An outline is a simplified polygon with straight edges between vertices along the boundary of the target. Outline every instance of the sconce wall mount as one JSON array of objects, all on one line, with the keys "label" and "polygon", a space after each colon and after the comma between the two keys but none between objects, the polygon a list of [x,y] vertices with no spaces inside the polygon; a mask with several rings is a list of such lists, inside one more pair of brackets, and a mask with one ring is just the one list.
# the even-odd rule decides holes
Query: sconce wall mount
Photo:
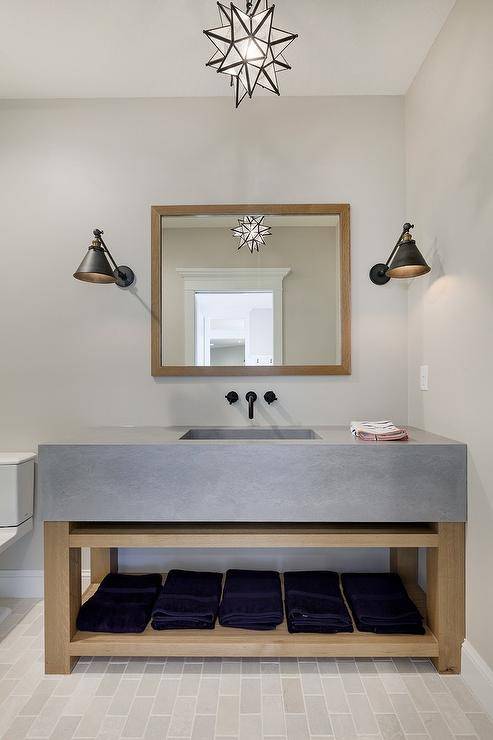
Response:
[{"label": "sconce wall mount", "polygon": [[407,222],[403,225],[403,230],[386,263],[378,263],[371,268],[369,275],[371,281],[377,285],[384,285],[389,282],[391,278],[404,279],[417,277],[428,273],[431,269],[422,255],[410,233],[414,225]]},{"label": "sconce wall mount", "polygon": [[104,232],[96,227],[93,231],[94,237],[86,255],[76,271],[73,275],[74,278],[86,282],[104,284],[113,283],[120,287],[125,288],[129,287],[134,283],[135,275],[130,267],[123,265],[118,266],[112,256],[102,237]]}]

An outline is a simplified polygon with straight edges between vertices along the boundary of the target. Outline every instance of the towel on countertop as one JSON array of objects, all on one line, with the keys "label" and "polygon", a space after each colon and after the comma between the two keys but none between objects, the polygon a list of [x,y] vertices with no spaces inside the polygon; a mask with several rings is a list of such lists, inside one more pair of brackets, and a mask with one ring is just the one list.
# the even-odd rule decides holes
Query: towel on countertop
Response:
[{"label": "towel on countertop", "polygon": [[396,426],[390,421],[384,420],[375,422],[365,421],[352,421],[350,426],[351,432],[355,437],[365,441],[404,441],[408,439],[408,434],[405,428]]},{"label": "towel on countertop", "polygon": [[285,608],[289,633],[307,632],[322,633],[353,632],[353,626],[351,618],[341,593],[338,574],[330,571],[300,571],[298,572],[284,572]]},{"label": "towel on countertop", "polygon": [[117,633],[139,633],[144,631],[150,619],[153,605],[159,592],[162,582],[161,574],[137,575],[129,575],[117,573],[109,573],[103,580],[94,595],[89,598],[81,607],[77,619],[77,629],[81,631]]},{"label": "towel on countertop", "polygon": [[222,600],[219,611],[219,622],[223,626],[256,630],[268,630],[273,629],[283,621],[283,610],[280,578],[279,573],[272,571],[233,570],[227,570]]},{"label": "towel on countertop", "polygon": [[213,629],[217,615],[221,593],[222,579],[222,573],[188,571],[175,569],[169,572],[164,585],[157,599],[152,612],[152,627],[157,630],[172,629]]},{"label": "towel on countertop", "polygon": [[341,580],[345,595],[352,612],[358,630],[366,632],[374,632],[380,634],[424,634],[423,619],[417,608],[408,595],[399,575],[395,573],[349,573],[341,575]]}]

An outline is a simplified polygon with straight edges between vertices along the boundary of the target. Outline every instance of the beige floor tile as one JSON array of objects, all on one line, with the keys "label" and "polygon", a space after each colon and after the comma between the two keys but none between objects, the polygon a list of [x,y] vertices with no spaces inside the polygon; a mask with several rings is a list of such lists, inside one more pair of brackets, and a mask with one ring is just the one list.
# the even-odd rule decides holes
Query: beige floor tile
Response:
[{"label": "beige floor tile", "polygon": [[262,695],[262,707],[263,729],[264,735],[286,735],[286,729],[283,705],[283,701],[281,695]]},{"label": "beige floor tile", "polygon": [[454,737],[441,714],[437,712],[433,713],[424,712],[426,713],[421,713],[421,718],[428,734],[432,740],[453,740]]},{"label": "beige floor tile", "polygon": [[301,682],[300,678],[294,677],[282,677],[282,693],[285,713],[304,713],[305,709]]},{"label": "beige floor tile", "polygon": [[215,732],[215,716],[211,715],[200,715],[196,714],[194,719],[191,738],[194,740],[214,740]]},{"label": "beige floor tile", "polygon": [[136,697],[133,702],[129,712],[128,717],[124,726],[122,734],[122,738],[141,738],[143,735],[146,728],[151,709],[153,704],[153,697]]},{"label": "beige floor tile", "polygon": [[414,663],[408,658],[396,657],[392,659],[395,665],[398,672],[402,674],[416,674],[416,667]]},{"label": "beige floor tile", "polygon": [[96,677],[86,677],[84,675],[76,690],[69,698],[69,700],[64,710],[67,715],[83,715],[87,710],[94,696],[100,682],[100,679]]},{"label": "beige floor tile", "polygon": [[179,696],[191,696],[196,697],[198,693],[200,685],[201,679],[200,675],[183,673],[183,674],[179,682],[178,693]]},{"label": "beige floor tile", "polygon": [[230,662],[228,663],[223,663],[220,679],[220,686],[219,691],[220,695],[239,696],[241,680],[241,663]]},{"label": "beige floor tile", "polygon": [[96,696],[102,696],[113,697],[117,690],[120,683],[121,678],[121,674],[117,673],[107,673],[101,678],[100,682],[96,691]]},{"label": "beige floor tile", "polygon": [[493,720],[489,718],[486,713],[467,713],[467,717],[473,727],[475,732],[481,740],[491,740],[493,737]]},{"label": "beige floor tile", "polygon": [[453,734],[474,734],[475,730],[469,719],[460,707],[455,699],[450,693],[445,694],[436,694],[434,697],[435,703]]},{"label": "beige floor tile", "polygon": [[239,740],[262,740],[262,719],[260,714],[247,714],[245,715],[240,713],[239,724]]},{"label": "beige floor tile", "polygon": [[74,734],[74,738],[96,738],[101,728],[103,722],[108,712],[108,709],[112,700],[110,697],[94,697],[87,710],[84,714]]},{"label": "beige floor tile", "polygon": [[322,682],[326,703],[329,713],[349,713],[349,706],[347,702],[347,696],[345,692],[341,678],[338,676],[324,676]]},{"label": "beige floor tile", "polygon": [[196,706],[196,698],[192,697],[178,697],[175,702],[168,731],[168,734],[172,737],[190,737],[193,726],[193,722]]},{"label": "beige floor tile", "polygon": [[202,676],[201,682],[197,698],[197,708],[196,710],[198,714],[216,714],[219,694],[219,677]]},{"label": "beige floor tile", "polygon": [[290,714],[286,716],[286,720],[287,736],[288,740],[309,740],[310,738],[306,716],[303,714]]},{"label": "beige floor tile", "polygon": [[392,714],[377,714],[376,716],[380,731],[383,740],[404,740],[404,734],[396,715]]},{"label": "beige floor tile", "polygon": [[280,673],[283,675],[299,675],[299,666],[297,658],[282,658],[280,661]]},{"label": "beige floor tile", "polygon": [[437,711],[437,708],[432,696],[428,690],[420,675],[416,675],[412,676],[404,676],[403,679],[405,685],[418,711]]},{"label": "beige floor tile", "polygon": [[305,662],[300,664],[300,670],[302,687],[304,694],[314,694],[321,695],[323,694],[323,690],[317,663]]},{"label": "beige floor tile", "polygon": [[322,675],[337,675],[339,674],[336,662],[334,658],[318,658],[317,663],[318,661],[319,673]]},{"label": "beige floor tile", "polygon": [[109,706],[108,713],[110,715],[127,715],[132,701],[136,693],[139,683],[139,679],[136,677],[131,679],[122,679],[115,693]]},{"label": "beige floor tile", "polygon": [[240,714],[259,714],[261,711],[261,682],[260,678],[251,678],[243,677],[241,681],[240,700]]},{"label": "beige floor tile", "polygon": [[81,719],[79,716],[61,716],[54,728],[52,733],[50,736],[50,740],[71,740]]},{"label": "beige floor tile", "polygon": [[356,666],[358,670],[361,675],[376,675],[377,671],[376,672],[376,667],[374,661],[370,658],[364,659],[366,658],[357,658],[355,662],[356,662]]},{"label": "beige floor tile", "polygon": [[379,731],[376,719],[366,694],[348,694],[348,701],[353,718],[354,723],[358,734],[378,734]]},{"label": "beige floor tile", "polygon": [[282,694],[282,688],[281,675],[277,673],[272,673],[270,674],[261,674],[261,689],[262,693],[267,694]]},{"label": "beige floor tile", "polygon": [[68,701],[68,697],[52,697],[48,699],[39,715],[35,719],[30,728],[28,736],[45,738],[50,737]]},{"label": "beige floor tile", "polygon": [[163,740],[167,737],[171,716],[151,716],[149,719],[143,736],[144,740]]},{"label": "beige floor tile", "polygon": [[37,716],[41,711],[43,707],[50,697],[54,690],[56,684],[52,681],[48,679],[41,680],[31,697],[26,701],[24,703],[20,712],[21,715],[32,715]]},{"label": "beige floor tile", "polygon": [[330,717],[334,733],[335,740],[357,740],[356,729],[351,715],[347,714],[331,714]]},{"label": "beige floor tile", "polygon": [[404,732],[408,734],[418,734],[423,733],[425,729],[413,702],[411,698],[408,694],[392,694],[391,699],[397,716]]},{"label": "beige floor tile", "polygon": [[243,658],[241,664],[241,671],[242,675],[249,675],[260,676],[260,660],[256,658]]},{"label": "beige floor tile", "polygon": [[310,735],[333,735],[332,728],[324,697],[317,695],[305,695],[306,714],[309,728]]},{"label": "beige floor tile", "polygon": [[338,661],[337,664],[344,688],[347,693],[364,693],[364,689],[355,660],[348,660],[344,661]]},{"label": "beige floor tile", "polygon": [[153,706],[152,714],[159,715],[171,715],[172,713],[178,690],[179,679],[167,678],[160,681]]},{"label": "beige floor tile", "polygon": [[28,716],[17,716],[6,730],[4,736],[10,740],[24,740],[27,736],[27,734],[35,718]]},{"label": "beige floor tile", "polygon": [[53,730],[50,736],[50,740],[71,740],[73,737],[78,725],[82,718],[80,717],[60,717]]},{"label": "beige floor tile", "polygon": [[239,696],[220,695],[219,697],[216,722],[216,735],[231,735],[236,736],[239,731]]},{"label": "beige floor tile", "polygon": [[376,713],[393,713],[394,709],[389,696],[379,676],[363,676],[362,679],[363,684],[372,709]]},{"label": "beige floor tile", "polygon": [[457,703],[464,712],[478,712],[482,713],[484,710],[465,684],[462,677],[453,675],[455,676],[442,676],[442,681]]}]

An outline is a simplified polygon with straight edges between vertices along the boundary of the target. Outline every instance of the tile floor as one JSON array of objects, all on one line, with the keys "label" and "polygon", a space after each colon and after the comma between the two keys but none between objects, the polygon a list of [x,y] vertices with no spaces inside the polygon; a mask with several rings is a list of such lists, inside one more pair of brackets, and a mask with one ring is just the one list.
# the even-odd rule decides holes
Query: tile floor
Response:
[{"label": "tile floor", "polygon": [[493,740],[493,724],[457,676],[440,677],[428,660],[279,659],[225,659],[81,659],[71,676],[43,676],[42,603],[26,599],[0,599],[0,604],[13,611],[0,625],[0,737],[10,740],[29,738],[116,740],[122,738],[213,740],[254,740],[261,738],[272,740],[357,740]]}]

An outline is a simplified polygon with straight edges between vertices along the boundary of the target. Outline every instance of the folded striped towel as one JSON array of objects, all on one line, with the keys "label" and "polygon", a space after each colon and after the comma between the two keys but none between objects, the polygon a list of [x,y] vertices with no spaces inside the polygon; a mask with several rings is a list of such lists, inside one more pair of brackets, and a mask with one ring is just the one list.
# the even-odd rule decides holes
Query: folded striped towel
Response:
[{"label": "folded striped towel", "polygon": [[390,421],[384,420],[375,422],[367,421],[352,421],[350,428],[353,435],[358,438],[365,441],[399,441],[408,439],[408,434],[405,428],[396,426]]}]

